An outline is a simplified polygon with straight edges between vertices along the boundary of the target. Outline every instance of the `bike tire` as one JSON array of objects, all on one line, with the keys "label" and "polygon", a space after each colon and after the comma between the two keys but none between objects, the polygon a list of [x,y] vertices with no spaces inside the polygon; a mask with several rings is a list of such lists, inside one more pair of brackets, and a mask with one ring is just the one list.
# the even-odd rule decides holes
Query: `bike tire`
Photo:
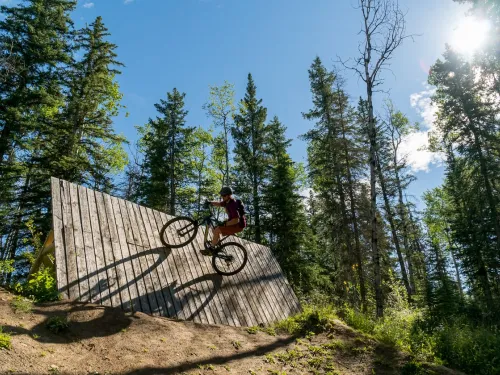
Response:
[{"label": "bike tire", "polygon": [[[228,242],[224,243],[212,257],[212,265],[215,270],[218,274],[226,276],[230,276],[239,273],[245,266],[247,262],[248,258],[247,252],[246,248],[242,245],[236,242]],[[224,252],[226,250],[231,246],[233,246],[238,249],[238,261],[242,261],[241,265],[235,270],[231,271],[226,271],[221,268],[217,263],[218,257],[218,253]]]},{"label": "bike tire", "polygon": [[[188,244],[193,241],[197,234],[198,230],[198,225],[196,221],[189,217],[180,216],[169,220],[162,228],[160,232],[160,239],[164,246],[171,248],[179,248],[184,246]],[[166,239],[165,233],[168,229],[171,234],[177,232],[176,224],[180,224],[182,220],[183,221],[194,226],[189,236],[185,241],[178,243],[174,243],[167,238]]]}]

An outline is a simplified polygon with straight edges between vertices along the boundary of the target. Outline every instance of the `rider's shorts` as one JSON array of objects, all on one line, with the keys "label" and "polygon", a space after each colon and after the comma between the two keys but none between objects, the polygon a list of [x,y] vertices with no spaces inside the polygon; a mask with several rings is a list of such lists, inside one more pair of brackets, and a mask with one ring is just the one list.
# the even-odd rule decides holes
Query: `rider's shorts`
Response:
[{"label": "rider's shorts", "polygon": [[220,229],[221,233],[221,234],[226,236],[228,235],[232,235],[242,231],[244,229],[238,225],[240,224],[234,224],[236,225],[227,226],[223,226],[217,227]]}]

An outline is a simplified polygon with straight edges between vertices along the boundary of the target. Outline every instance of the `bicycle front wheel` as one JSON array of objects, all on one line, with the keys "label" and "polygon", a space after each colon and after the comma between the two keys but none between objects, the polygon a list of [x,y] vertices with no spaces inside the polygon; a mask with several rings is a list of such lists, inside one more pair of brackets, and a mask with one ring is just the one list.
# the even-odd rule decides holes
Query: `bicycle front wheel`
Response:
[{"label": "bicycle front wheel", "polygon": [[179,248],[184,246],[192,242],[196,235],[198,230],[198,225],[196,221],[189,217],[175,217],[167,222],[163,227],[160,232],[160,237],[161,241],[166,247],[171,248]]},{"label": "bicycle front wheel", "polygon": [[233,275],[241,271],[245,266],[247,262],[247,252],[244,246],[238,243],[234,242],[229,242],[222,245],[212,257],[212,264],[217,273],[225,276]]}]

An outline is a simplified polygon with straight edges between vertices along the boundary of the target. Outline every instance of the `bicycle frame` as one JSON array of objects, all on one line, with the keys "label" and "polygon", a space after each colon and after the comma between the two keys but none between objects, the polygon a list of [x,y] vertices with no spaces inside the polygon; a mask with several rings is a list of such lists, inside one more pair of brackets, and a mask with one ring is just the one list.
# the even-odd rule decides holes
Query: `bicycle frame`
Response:
[{"label": "bicycle frame", "polygon": [[[204,243],[208,243],[208,236],[210,231],[209,228],[214,228],[214,224],[212,219],[213,215],[211,208],[210,210],[210,214],[202,218],[195,220],[195,224],[193,224],[197,227],[204,225],[204,231],[205,229],[204,236]],[[188,225],[184,227],[177,230],[178,234],[183,236],[192,230],[194,229],[190,228],[191,224],[188,224]],[[223,237],[219,239],[217,245],[221,244],[228,236],[223,236]]]}]

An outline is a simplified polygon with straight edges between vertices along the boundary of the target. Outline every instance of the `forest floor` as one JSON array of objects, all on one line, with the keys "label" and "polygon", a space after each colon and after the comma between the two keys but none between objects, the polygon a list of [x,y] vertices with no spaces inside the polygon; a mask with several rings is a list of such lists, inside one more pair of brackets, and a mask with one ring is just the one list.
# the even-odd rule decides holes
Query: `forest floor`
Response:
[{"label": "forest floor", "polygon": [[[30,305],[5,290],[0,288],[0,325],[11,341],[10,349],[0,349],[0,374],[101,374],[145,375],[162,374],[328,374],[405,375],[420,374],[457,375],[461,373],[439,366],[425,365],[420,369],[408,364],[411,360],[408,356],[381,344],[355,331],[340,321],[335,321],[329,332],[315,335],[311,333],[302,337],[276,334],[271,330],[204,325],[152,316],[141,313],[126,313],[120,310],[97,305],[66,301]],[[48,329],[47,323],[63,328],[65,318],[68,323],[67,328],[56,334],[54,328]]]}]

